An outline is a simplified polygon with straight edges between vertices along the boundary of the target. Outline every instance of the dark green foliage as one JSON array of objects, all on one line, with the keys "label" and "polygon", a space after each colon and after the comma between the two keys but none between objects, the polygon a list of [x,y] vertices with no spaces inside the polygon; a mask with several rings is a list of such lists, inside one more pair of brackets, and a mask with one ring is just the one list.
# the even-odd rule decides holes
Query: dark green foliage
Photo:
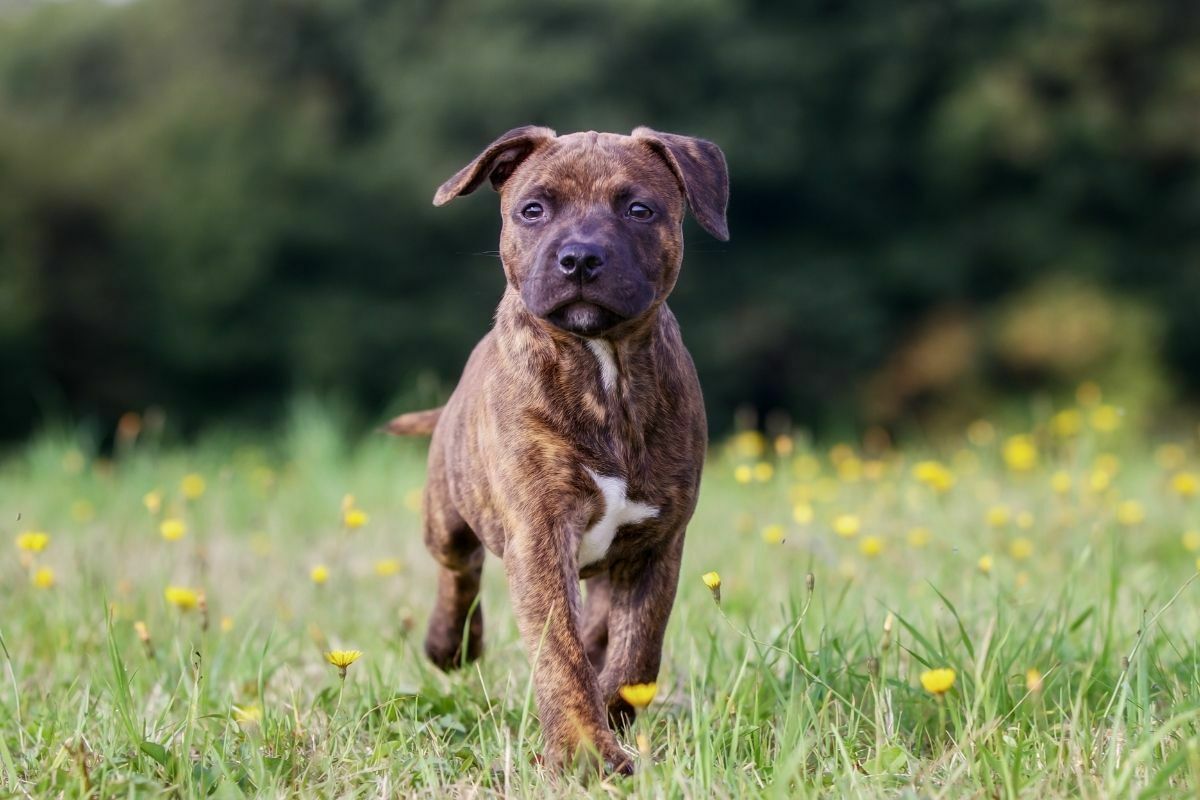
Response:
[{"label": "dark green foliage", "polygon": [[1165,318],[1166,356],[1194,391],[1200,368],[1200,129],[1200,6],[1180,0],[960,0],[956,2],[744,3],[727,0],[556,3],[520,7],[502,1],[385,3],[378,0],[147,0],[116,6],[81,1],[0,7],[0,434],[22,434],[47,415],[80,414],[108,421],[123,411],[158,403],[185,427],[228,415],[267,422],[296,390],[335,391],[373,418],[426,374],[450,385],[487,324],[501,288],[494,198],[477,196],[436,211],[429,204],[434,188],[496,134],[521,123],[627,131],[639,124],[709,137],[726,148],[733,176],[730,244],[717,244],[691,225],[687,266],[673,304],[700,367],[715,428],[725,427],[736,402],[790,410],[807,420],[854,417],[862,385],[916,323],[938,308],[986,311],[998,298],[1053,273],[1067,271],[1141,298]]}]

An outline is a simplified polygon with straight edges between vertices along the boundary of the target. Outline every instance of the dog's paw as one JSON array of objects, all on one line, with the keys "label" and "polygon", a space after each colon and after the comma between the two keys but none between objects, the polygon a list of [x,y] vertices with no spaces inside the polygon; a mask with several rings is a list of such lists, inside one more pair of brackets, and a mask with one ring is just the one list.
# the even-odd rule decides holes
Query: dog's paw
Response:
[{"label": "dog's paw", "polygon": [[431,628],[425,640],[425,653],[432,663],[442,670],[447,672],[461,668],[464,664],[477,660],[483,653],[482,637],[471,636],[467,637],[465,662],[462,648],[463,638],[460,631],[457,635],[451,635],[446,632]]}]

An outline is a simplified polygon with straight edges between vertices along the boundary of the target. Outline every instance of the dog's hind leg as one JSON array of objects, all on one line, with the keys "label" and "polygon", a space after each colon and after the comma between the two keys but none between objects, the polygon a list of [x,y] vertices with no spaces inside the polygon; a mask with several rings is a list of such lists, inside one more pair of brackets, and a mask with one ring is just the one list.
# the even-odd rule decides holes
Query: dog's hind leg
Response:
[{"label": "dog's hind leg", "polygon": [[586,579],[586,595],[581,625],[581,635],[587,656],[594,670],[599,674],[604,665],[608,641],[608,620],[611,592],[608,575],[602,574]]},{"label": "dog's hind leg", "polygon": [[425,641],[426,655],[442,670],[452,670],[480,657],[483,650],[483,613],[478,601],[485,550],[477,536],[450,502],[443,474],[436,458],[431,460],[431,469],[424,496],[425,540],[428,549],[438,563],[437,593]]}]

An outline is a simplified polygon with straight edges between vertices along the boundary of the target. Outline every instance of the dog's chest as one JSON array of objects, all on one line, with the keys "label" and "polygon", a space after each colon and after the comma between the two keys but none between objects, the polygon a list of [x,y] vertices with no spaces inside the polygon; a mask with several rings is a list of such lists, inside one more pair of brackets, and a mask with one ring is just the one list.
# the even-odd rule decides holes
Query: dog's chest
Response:
[{"label": "dog's chest", "polygon": [[630,500],[627,495],[627,482],[619,477],[603,476],[588,468],[589,473],[603,497],[604,509],[602,517],[584,533],[578,548],[578,565],[583,567],[602,559],[611,545],[617,531],[623,525],[634,524],[656,517],[659,511],[656,507],[643,503]]}]

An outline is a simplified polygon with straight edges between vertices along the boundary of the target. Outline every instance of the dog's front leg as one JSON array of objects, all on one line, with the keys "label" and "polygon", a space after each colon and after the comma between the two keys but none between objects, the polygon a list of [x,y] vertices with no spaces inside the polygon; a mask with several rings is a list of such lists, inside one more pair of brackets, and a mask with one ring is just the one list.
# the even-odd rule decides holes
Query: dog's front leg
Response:
[{"label": "dog's front leg", "polygon": [[549,524],[542,529],[526,529],[510,537],[505,549],[504,560],[519,628],[533,665],[535,691],[549,761],[556,766],[569,763],[576,755],[594,753],[616,772],[632,774],[633,764],[609,728],[595,673],[587,657],[580,633],[580,594],[577,568],[568,532]]},{"label": "dog's front leg", "polygon": [[622,729],[635,719],[635,709],[620,696],[619,691],[622,686],[655,682],[660,668],[664,635],[676,593],[683,539],[682,531],[662,551],[646,558],[614,564],[610,574],[610,602],[608,618],[608,647],[603,669],[599,677],[601,696],[605,699],[609,721],[615,729]]}]

